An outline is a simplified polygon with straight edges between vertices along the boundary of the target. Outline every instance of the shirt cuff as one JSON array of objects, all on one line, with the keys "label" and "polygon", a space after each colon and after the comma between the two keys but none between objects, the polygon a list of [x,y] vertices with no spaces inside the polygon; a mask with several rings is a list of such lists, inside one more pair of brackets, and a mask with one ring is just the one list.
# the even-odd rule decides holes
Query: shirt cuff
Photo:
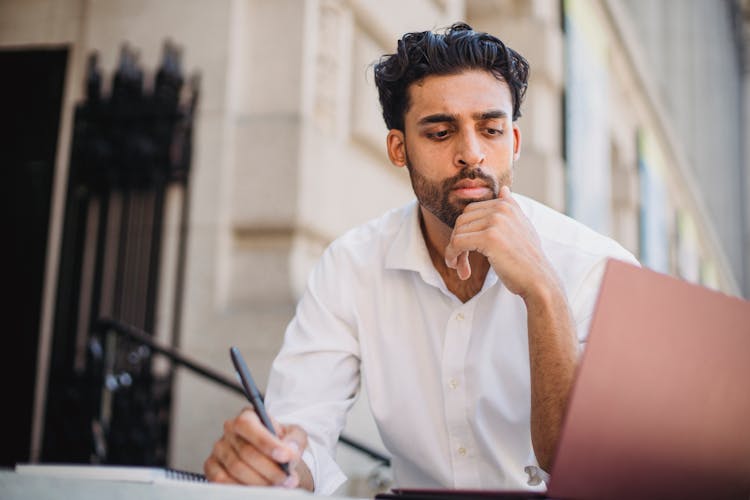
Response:
[{"label": "shirt cuff", "polygon": [[313,479],[314,485],[314,493],[317,495],[332,495],[347,479],[336,462],[329,454],[325,448],[312,440],[308,440],[308,445],[302,455],[302,459],[309,469]]},{"label": "shirt cuff", "polygon": [[524,468],[524,471],[529,475],[527,482],[528,486],[538,486],[543,483],[549,483],[550,475],[545,471],[539,467],[534,465],[529,465]]}]

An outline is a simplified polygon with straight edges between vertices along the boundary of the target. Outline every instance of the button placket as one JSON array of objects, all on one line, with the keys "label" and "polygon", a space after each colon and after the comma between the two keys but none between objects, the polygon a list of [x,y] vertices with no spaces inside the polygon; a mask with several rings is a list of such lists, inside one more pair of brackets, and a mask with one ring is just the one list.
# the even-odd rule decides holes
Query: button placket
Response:
[{"label": "button placket", "polygon": [[444,408],[449,447],[455,485],[469,484],[474,478],[474,467],[469,445],[472,441],[470,426],[467,420],[467,398],[464,377],[466,369],[466,357],[471,336],[472,316],[473,305],[462,304],[460,308],[455,309],[448,318],[445,334],[442,368],[444,384]]}]

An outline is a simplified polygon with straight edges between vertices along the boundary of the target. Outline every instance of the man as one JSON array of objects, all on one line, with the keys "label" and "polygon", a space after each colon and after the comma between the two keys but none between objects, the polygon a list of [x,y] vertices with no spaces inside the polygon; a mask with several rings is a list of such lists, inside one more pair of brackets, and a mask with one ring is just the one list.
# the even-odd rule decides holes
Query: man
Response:
[{"label": "man", "polygon": [[[270,375],[267,397],[268,412],[276,418],[277,438],[266,431],[251,409],[228,421],[204,466],[208,479],[221,482],[302,487],[324,494],[333,493],[346,479],[333,459],[336,442],[361,383],[366,383],[370,406],[384,443],[391,453],[395,481],[400,487],[534,488],[547,476],[566,404],[606,259],[612,257],[635,262],[635,258],[613,241],[528,198],[511,193],[514,163],[520,156],[521,133],[517,123],[528,77],[528,62],[493,36],[473,31],[467,24],[455,24],[443,33],[408,33],[399,41],[397,53],[383,57],[375,67],[375,78],[387,127],[387,153],[394,166],[407,168],[418,203],[412,203],[347,233],[328,248],[312,274]],[[293,472],[287,477],[277,465],[288,461]]]}]

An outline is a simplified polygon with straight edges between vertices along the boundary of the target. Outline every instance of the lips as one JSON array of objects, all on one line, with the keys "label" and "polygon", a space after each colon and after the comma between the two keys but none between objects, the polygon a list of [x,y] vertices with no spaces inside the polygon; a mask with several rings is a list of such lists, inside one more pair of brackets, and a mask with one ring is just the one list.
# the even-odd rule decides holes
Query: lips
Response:
[{"label": "lips", "polygon": [[486,182],[478,179],[462,179],[454,184],[452,188],[454,190],[466,189],[485,188],[489,188]]},{"label": "lips", "polygon": [[479,179],[463,179],[452,185],[454,186],[450,189],[460,197],[471,198],[486,196],[489,191],[491,194],[491,189],[486,182]]}]

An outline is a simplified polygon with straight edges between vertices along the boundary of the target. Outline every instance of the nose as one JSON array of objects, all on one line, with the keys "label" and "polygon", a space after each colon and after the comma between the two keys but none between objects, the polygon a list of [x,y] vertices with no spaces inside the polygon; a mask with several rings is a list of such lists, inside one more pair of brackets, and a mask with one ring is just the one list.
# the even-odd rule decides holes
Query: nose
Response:
[{"label": "nose", "polygon": [[457,167],[461,168],[478,166],[482,164],[485,158],[485,154],[483,150],[481,142],[474,131],[463,133],[461,139],[457,144],[457,149],[455,155],[455,163]]}]

